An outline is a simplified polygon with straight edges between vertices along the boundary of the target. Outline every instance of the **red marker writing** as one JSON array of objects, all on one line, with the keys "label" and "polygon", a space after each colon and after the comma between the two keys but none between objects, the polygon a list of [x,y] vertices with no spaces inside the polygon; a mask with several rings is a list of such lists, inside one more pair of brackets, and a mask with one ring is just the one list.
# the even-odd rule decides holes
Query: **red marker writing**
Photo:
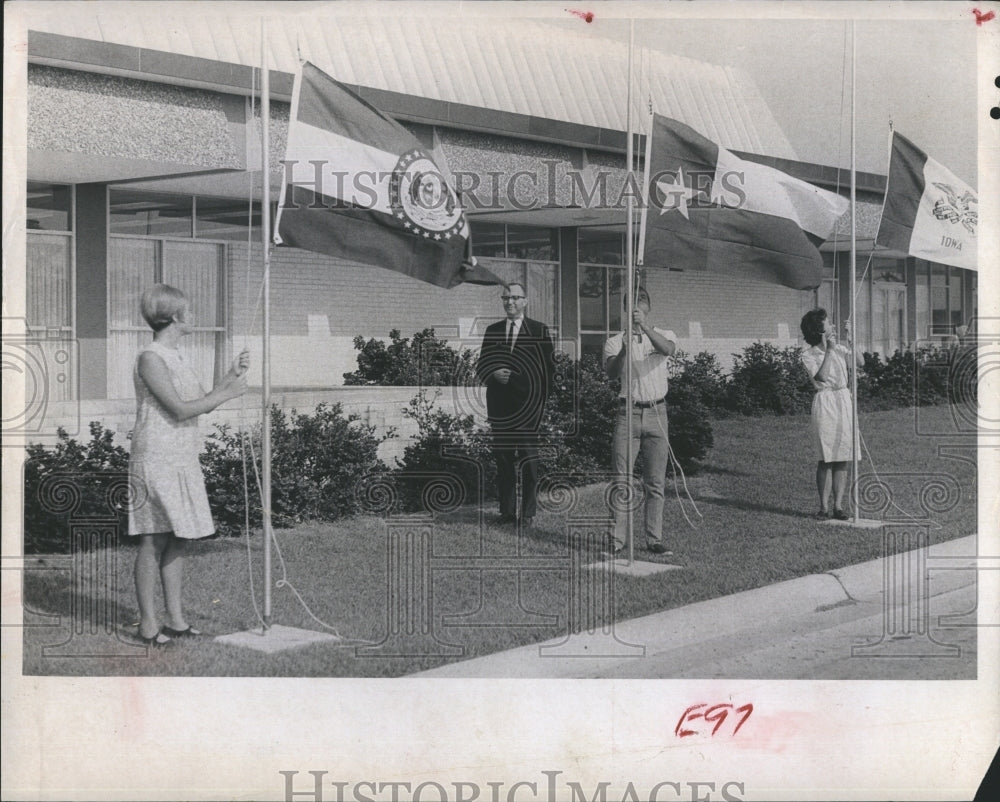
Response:
[{"label": "red marker writing", "polygon": [[582,19],[586,21],[588,24],[592,22],[595,17],[594,13],[590,11],[584,11],[564,9],[569,13]]},{"label": "red marker writing", "polygon": [[983,22],[987,22],[995,18],[995,12],[991,10],[985,13],[981,12],[978,8],[973,8],[972,13],[974,14],[977,26],[981,25]]},{"label": "red marker writing", "polygon": [[685,726],[698,727],[696,720],[700,719],[713,726],[710,733],[713,737],[722,726],[731,711],[742,716],[732,730],[731,735],[735,735],[750,716],[753,711],[753,705],[748,703],[736,708],[731,704],[725,703],[717,704],[710,706],[703,703],[689,706],[681,716],[675,728],[675,735],[682,738],[698,734],[700,729],[690,729]]}]

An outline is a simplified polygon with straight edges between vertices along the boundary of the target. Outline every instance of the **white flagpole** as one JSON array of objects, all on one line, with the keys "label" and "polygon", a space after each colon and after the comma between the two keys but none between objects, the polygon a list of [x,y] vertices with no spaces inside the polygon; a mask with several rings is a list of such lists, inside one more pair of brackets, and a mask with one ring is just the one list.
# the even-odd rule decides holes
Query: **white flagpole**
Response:
[{"label": "white flagpole", "polygon": [[[634,265],[633,210],[633,199],[631,191],[627,197],[626,214],[626,317],[623,328],[626,344],[626,362],[624,375],[626,408],[626,458],[627,468],[626,479],[630,498],[631,492],[633,458],[632,437],[633,411],[632,384],[632,368],[633,330],[632,317],[634,305],[633,286]],[[634,19],[630,18],[627,74],[628,78],[626,119],[627,137],[627,180],[633,179],[633,148],[632,98],[634,30]],[[627,515],[628,564],[632,565],[634,558],[633,524],[631,510]]]},{"label": "white flagpole", "polygon": [[271,625],[271,544],[273,536],[271,514],[271,431],[270,320],[270,248],[271,242],[269,144],[269,65],[266,22],[262,17],[261,26],[261,48],[262,186],[263,307],[262,340],[262,477],[261,501],[262,507],[264,584],[263,611],[264,626],[267,630]]},{"label": "white flagpole", "polygon": [[851,122],[851,155],[850,188],[851,225],[850,274],[850,333],[851,345],[850,363],[852,407],[852,458],[851,491],[853,523],[857,524],[859,520],[858,501],[858,458],[859,446],[857,387],[857,365],[854,351],[857,347],[856,294],[856,22],[852,20],[852,25]]},{"label": "white flagpole", "polygon": [[644,265],[644,254],[647,220],[650,192],[649,188],[651,151],[653,128],[653,113],[651,102],[650,104],[644,156],[642,193],[643,205],[640,211],[640,217],[637,253],[637,265]]}]

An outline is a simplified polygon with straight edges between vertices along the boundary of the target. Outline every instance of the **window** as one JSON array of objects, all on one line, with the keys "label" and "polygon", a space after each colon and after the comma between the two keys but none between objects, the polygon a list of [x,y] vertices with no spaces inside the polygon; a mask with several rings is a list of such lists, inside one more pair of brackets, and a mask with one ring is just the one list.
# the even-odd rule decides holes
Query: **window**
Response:
[{"label": "window", "polygon": [[475,220],[470,222],[473,255],[491,258],[501,258],[551,262],[557,262],[559,258],[559,229],[555,228],[509,225],[501,223],[480,222]]},{"label": "window", "polygon": [[578,259],[581,264],[585,263],[611,265],[624,265],[624,236],[623,232],[597,228],[579,228],[578,233]]},{"label": "window", "polygon": [[[610,335],[622,330],[623,294],[625,271],[623,265],[624,233],[609,230],[591,229],[578,229],[579,262],[578,298],[580,341],[580,356],[591,355],[602,360],[604,343]],[[607,263],[587,263],[587,259],[609,259]],[[636,271],[641,281],[645,280],[641,269]]]},{"label": "window", "polygon": [[949,303],[950,317],[949,321],[952,334],[958,326],[965,325],[968,321],[964,319],[963,308],[963,301],[964,297],[963,288],[963,270],[954,267],[950,269],[949,282]]},{"label": "window", "polygon": [[523,285],[530,300],[528,314],[558,331],[560,324],[560,307],[558,245],[559,230],[555,228],[519,226],[476,221],[470,221],[473,255],[483,259],[483,264],[503,280],[507,282],[517,281]]},{"label": "window", "polygon": [[199,239],[207,239],[246,242],[248,237],[248,220],[256,237],[259,242],[262,223],[259,202],[253,202],[251,221],[248,211],[248,200],[210,198],[198,196],[196,200],[195,211],[195,237]]},{"label": "window", "polygon": [[927,339],[930,335],[930,328],[929,263],[922,260],[916,260],[915,267],[915,336],[918,341]]},{"label": "window", "polygon": [[111,234],[142,236],[169,236],[190,238],[193,234],[193,219],[194,205],[192,196],[141,192],[129,190],[111,189],[109,193],[110,204],[109,215],[109,230]]},{"label": "window", "polygon": [[558,243],[558,229],[507,225],[507,257],[511,258],[541,261],[558,261],[559,248]]},{"label": "window", "polygon": [[[56,365],[64,362],[66,341],[75,337],[74,316],[74,285],[73,188],[67,185],[27,182],[27,223],[25,277],[27,332],[47,365]],[[73,400],[75,394],[77,365],[70,361],[68,372],[54,375],[63,377],[46,385],[46,400],[55,402]]]},{"label": "window", "polygon": [[474,221],[470,221],[470,226],[472,242],[472,251],[474,256],[506,258],[506,226],[502,224]]},{"label": "window", "polygon": [[28,181],[27,186],[27,204],[26,227],[29,231],[43,230],[68,232],[72,230],[71,211],[71,186],[51,184]]},{"label": "window", "polygon": [[948,297],[948,270],[947,266],[932,263],[930,277],[931,327],[930,335],[935,336],[950,333],[950,319]]}]

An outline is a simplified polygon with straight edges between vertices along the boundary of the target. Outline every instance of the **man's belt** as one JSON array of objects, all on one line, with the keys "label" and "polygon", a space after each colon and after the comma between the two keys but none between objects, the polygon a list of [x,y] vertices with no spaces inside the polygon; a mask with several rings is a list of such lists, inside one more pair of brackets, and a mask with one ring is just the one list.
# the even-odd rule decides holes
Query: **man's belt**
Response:
[{"label": "man's belt", "polygon": [[[633,403],[633,407],[644,409],[652,408],[660,404],[664,404],[666,399],[659,399],[659,400],[647,402],[635,401]],[[619,403],[622,407],[626,405],[626,399],[619,396]]]}]

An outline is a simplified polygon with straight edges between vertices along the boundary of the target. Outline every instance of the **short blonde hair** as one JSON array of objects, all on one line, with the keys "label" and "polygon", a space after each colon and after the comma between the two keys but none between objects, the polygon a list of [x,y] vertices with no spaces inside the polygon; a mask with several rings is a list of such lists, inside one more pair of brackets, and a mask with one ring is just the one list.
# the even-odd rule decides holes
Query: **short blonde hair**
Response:
[{"label": "short blonde hair", "polygon": [[174,318],[187,310],[189,303],[188,297],[180,290],[167,284],[155,284],[144,292],[141,299],[140,310],[143,317],[154,332],[159,332],[174,322]]}]

